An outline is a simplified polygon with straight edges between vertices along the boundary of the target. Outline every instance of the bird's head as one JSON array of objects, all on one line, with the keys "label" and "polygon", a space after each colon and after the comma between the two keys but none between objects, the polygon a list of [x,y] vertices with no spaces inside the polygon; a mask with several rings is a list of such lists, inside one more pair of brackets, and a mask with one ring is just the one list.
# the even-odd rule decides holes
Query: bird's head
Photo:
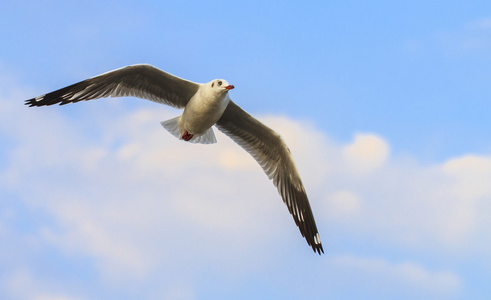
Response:
[{"label": "bird's head", "polygon": [[229,83],[229,82],[223,79],[216,79],[212,81],[207,84],[211,87],[211,89],[218,91],[216,92],[223,92],[221,93],[234,89],[234,86],[230,84]]}]

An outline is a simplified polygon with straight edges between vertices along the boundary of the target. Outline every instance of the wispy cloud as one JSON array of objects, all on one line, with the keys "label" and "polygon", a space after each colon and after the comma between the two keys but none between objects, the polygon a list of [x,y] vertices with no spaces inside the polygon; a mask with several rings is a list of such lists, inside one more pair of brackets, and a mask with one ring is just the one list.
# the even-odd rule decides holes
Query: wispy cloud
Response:
[{"label": "wispy cloud", "polygon": [[437,51],[449,55],[465,55],[488,54],[491,49],[491,18],[484,18],[472,21],[458,28],[438,31],[433,33],[428,36],[414,39],[407,40],[404,46],[407,51],[412,52],[418,52]]},{"label": "wispy cloud", "polygon": [[17,269],[7,275],[9,276],[5,278],[1,285],[4,292],[2,296],[8,299],[14,299],[27,300],[31,299],[36,300],[81,300],[87,298],[82,298],[58,291],[55,290],[63,290],[62,284],[58,283],[54,283],[47,281],[41,277],[36,277],[27,269]]},{"label": "wispy cloud", "polygon": [[396,289],[408,289],[409,291],[413,289],[426,291],[435,295],[442,294],[456,294],[462,289],[462,282],[458,275],[447,271],[432,271],[419,264],[411,262],[401,262],[393,263],[381,258],[365,258],[347,255],[330,258],[329,263],[330,267],[335,267],[343,269],[342,273],[348,273],[355,277],[360,276],[368,280],[367,285],[371,285],[372,289],[379,290],[382,295],[385,290]]}]

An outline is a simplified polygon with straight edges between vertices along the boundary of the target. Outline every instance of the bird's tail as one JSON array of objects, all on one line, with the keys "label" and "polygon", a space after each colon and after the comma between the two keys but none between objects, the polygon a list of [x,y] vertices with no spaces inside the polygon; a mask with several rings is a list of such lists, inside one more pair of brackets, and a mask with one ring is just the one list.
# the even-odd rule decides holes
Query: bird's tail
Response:
[{"label": "bird's tail", "polygon": [[[179,139],[182,139],[182,135],[185,133],[180,131],[182,130],[178,127],[178,123],[180,116],[164,121],[161,122],[161,125],[168,131],[173,135]],[[204,134],[200,135],[195,135],[188,141],[192,143],[211,144],[216,143],[217,141],[212,128],[210,127]]]},{"label": "bird's tail", "polygon": [[171,133],[171,134],[180,139],[181,138],[183,133],[181,133],[178,123],[180,116],[164,121],[162,121],[161,124],[165,129]]}]

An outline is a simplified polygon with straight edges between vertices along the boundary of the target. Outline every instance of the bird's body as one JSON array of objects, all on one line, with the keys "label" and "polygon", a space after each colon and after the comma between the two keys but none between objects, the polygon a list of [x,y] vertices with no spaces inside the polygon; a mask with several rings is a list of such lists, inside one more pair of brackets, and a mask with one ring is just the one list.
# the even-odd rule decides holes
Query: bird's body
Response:
[{"label": "bird's body", "polygon": [[229,99],[228,91],[235,87],[222,79],[216,79],[204,84],[188,81],[162,71],[149,65],[142,64],[120,68],[80,82],[41,96],[27,100],[26,104],[30,106],[41,106],[57,104],[63,105],[80,101],[109,97],[117,97],[132,96],[145,99],[183,109],[183,113],[175,118],[161,122],[162,126],[175,136],[180,139],[194,143],[215,143],[216,139],[212,127],[214,125],[241,146],[254,157],[277,188],[300,231],[314,251],[320,254],[323,250],[309,202],[304,188],[289,149],[278,134],[251,116]]},{"label": "bird's body", "polygon": [[189,101],[184,110],[179,123],[186,130],[190,133],[200,135],[202,134],[212,126],[219,120],[229,103],[230,99],[226,91],[233,87],[225,88],[224,91],[213,89],[208,87],[213,83],[209,83],[205,85],[202,85],[198,91]]},{"label": "bird's body", "polygon": [[[235,87],[228,84],[223,84],[224,80],[215,80],[207,84],[202,84],[196,94],[190,99],[178,121],[178,126],[182,133],[186,132],[194,136],[201,136],[207,132],[220,118],[228,105],[230,100],[227,91]],[[217,86],[219,82],[221,86]]]}]

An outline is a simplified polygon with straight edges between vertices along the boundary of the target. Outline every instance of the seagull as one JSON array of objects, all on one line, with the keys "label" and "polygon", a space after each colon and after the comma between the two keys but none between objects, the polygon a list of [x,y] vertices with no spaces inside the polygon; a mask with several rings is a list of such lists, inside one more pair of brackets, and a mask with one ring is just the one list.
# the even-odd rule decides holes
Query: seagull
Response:
[{"label": "seagull", "polygon": [[113,70],[43,95],[24,101],[27,106],[47,106],[56,104],[63,105],[77,102],[109,97],[137,97],[184,110],[180,116],[161,122],[162,126],[177,138],[190,143],[212,144],[217,142],[212,127],[214,125],[249,153],[260,165],[266,174],[276,187],[301,233],[313,250],[319,254],[324,252],[308,198],[290,151],[280,135],[247,113],[231,100],[227,93],[235,87],[223,79],[216,79],[204,84],[192,82],[173,75],[147,64],[136,64]]}]

